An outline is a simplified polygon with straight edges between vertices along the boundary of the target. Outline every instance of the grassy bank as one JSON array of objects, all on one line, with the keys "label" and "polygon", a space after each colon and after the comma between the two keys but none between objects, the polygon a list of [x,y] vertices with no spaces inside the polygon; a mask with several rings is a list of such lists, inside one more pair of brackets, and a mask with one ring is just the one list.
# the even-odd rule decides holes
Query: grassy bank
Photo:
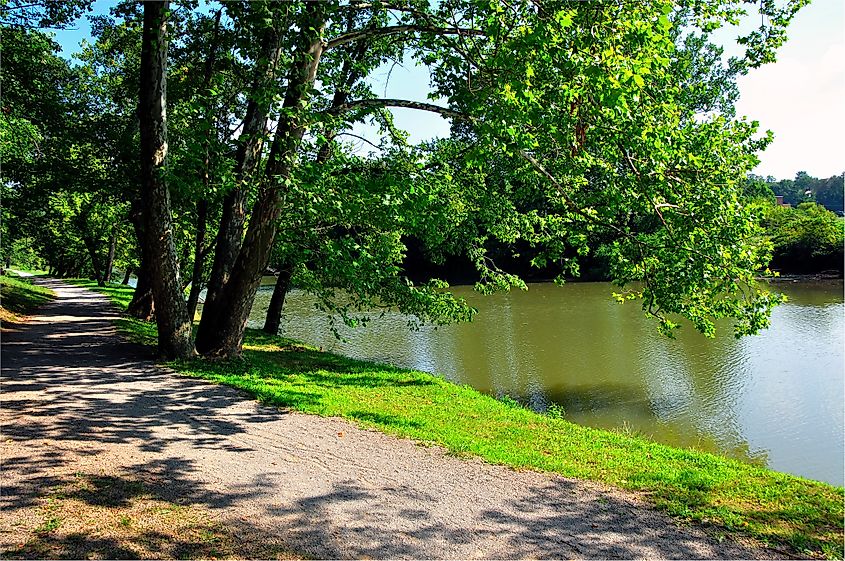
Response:
[{"label": "grassy bank", "polygon": [[40,306],[54,298],[54,294],[50,289],[33,284],[32,279],[22,277],[3,275],[0,279],[0,321],[16,323],[22,320],[22,316],[29,315]]},{"label": "grassy bank", "polygon": [[[437,444],[456,454],[478,456],[492,463],[558,473],[567,476],[605,483],[636,492],[659,508],[679,518],[711,524],[715,532],[748,536],[769,544],[787,546],[801,554],[841,559],[843,548],[843,489],[701,452],[674,448],[611,432],[596,430],[533,412],[486,396],[467,386],[459,386],[432,375],[352,359],[318,351],[292,341],[248,331],[242,359],[228,362],[187,361],[170,364],[176,371],[244,389],[264,402],[318,415],[342,417],[387,433]],[[121,321],[121,327],[137,341],[154,343],[155,326],[127,318]],[[125,309],[132,289],[115,285],[100,290]]]}]

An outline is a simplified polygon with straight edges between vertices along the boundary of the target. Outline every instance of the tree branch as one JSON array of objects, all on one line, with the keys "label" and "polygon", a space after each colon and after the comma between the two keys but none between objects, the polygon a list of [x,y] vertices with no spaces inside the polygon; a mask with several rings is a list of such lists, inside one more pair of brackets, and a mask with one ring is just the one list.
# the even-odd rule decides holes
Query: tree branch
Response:
[{"label": "tree branch", "polygon": [[408,32],[419,32],[432,33],[441,35],[478,36],[485,36],[484,31],[467,28],[444,28],[435,26],[413,25],[396,25],[376,28],[364,29],[344,34],[337,37],[325,43],[324,50],[326,50],[354,41],[367,37],[381,36],[398,34]]},{"label": "tree branch", "polygon": [[328,111],[329,113],[336,114],[358,107],[396,107],[414,109],[432,112],[440,114],[445,117],[463,120],[472,120],[468,115],[440,106],[429,103],[398,99],[375,98],[377,99],[362,99],[350,101]]}]

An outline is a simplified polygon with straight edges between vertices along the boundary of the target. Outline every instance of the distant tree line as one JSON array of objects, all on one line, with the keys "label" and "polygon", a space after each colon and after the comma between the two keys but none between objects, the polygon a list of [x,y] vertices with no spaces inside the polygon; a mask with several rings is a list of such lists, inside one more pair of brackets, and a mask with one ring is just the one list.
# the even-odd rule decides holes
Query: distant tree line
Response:
[{"label": "distant tree line", "polygon": [[783,196],[783,203],[796,207],[801,203],[814,202],[839,215],[845,214],[845,172],[824,179],[812,177],[807,172],[799,171],[794,179],[777,180],[770,176],[764,178],[756,175],[750,175],[745,188],[745,195],[752,198],[757,197],[768,197]]},{"label": "distant tree line", "polygon": [[[816,273],[828,271],[843,273],[843,248],[845,244],[845,221],[842,217],[845,192],[845,173],[825,179],[814,178],[805,172],[799,172],[794,180],[777,180],[750,175],[744,188],[744,197],[748,204],[756,209],[766,239],[772,244],[773,254],[770,268],[785,273]],[[777,196],[782,197],[782,204],[777,202]]]}]

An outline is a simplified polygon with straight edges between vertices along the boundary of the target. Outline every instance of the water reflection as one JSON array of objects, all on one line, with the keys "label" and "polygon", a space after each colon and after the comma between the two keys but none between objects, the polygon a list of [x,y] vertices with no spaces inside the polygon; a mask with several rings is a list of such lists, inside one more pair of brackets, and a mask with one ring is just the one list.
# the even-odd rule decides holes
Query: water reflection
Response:
[{"label": "water reflection", "polygon": [[[312,297],[293,291],[286,303],[284,334],[348,355],[434,372],[494,395],[510,395],[541,411],[553,402],[564,406],[568,419],[588,426],[637,432],[666,443],[714,451],[838,485],[843,483],[843,309],[842,282],[776,284],[789,298],[789,303],[774,310],[771,328],[757,336],[735,340],[728,329],[711,341],[685,327],[675,341],[661,337],[635,304],[619,305],[610,299],[611,286],[600,283],[580,283],[559,287],[547,284],[532,285],[529,291],[483,297],[464,287],[455,290],[481,311],[473,323],[408,331],[405,317],[394,313],[357,330],[340,328],[345,341],[334,339],[324,315],[315,310]],[[271,292],[261,290],[250,320],[253,327],[261,326]]]}]

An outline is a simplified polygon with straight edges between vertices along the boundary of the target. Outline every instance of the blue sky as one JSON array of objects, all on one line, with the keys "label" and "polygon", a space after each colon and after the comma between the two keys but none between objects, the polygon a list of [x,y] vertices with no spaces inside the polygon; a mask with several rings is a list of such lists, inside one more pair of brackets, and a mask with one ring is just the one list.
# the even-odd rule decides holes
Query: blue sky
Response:
[{"label": "blue sky", "polygon": [[[841,0],[815,0],[797,15],[789,31],[789,41],[778,51],[778,62],[752,71],[739,79],[740,97],[737,106],[737,113],[759,121],[762,130],[771,129],[776,139],[760,157],[761,163],[754,172],[760,175],[772,175],[779,179],[794,177],[796,172],[805,171],[817,177],[828,177],[845,171],[845,41],[845,3]],[[383,96],[425,101],[428,90],[428,71],[422,67],[415,67],[410,60],[405,64],[379,69],[371,79],[378,93]],[[394,109],[396,124],[409,132],[414,142],[448,135],[449,127],[447,122],[435,114],[407,109]],[[73,29],[55,32],[66,57],[78,50],[79,42],[90,36],[90,25],[82,18]],[[106,12],[113,1],[97,0],[94,5],[94,13]],[[367,136],[372,136],[367,127],[359,126],[353,132]]]}]

